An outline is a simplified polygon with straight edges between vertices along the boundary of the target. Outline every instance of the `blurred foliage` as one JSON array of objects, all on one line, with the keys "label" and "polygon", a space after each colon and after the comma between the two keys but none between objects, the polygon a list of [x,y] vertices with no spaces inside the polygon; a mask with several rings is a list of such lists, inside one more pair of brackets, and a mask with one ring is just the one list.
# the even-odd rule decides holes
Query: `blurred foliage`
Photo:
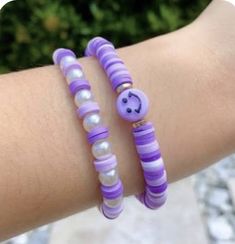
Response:
[{"label": "blurred foliage", "polygon": [[67,47],[75,50],[78,54],[82,55],[87,42],[92,36],[100,35],[112,40],[118,46],[132,44],[157,35],[172,31],[185,25],[192,21],[206,6],[210,0],[153,0],[145,1],[123,0],[116,1],[104,0],[93,0],[89,1],[85,0],[17,0],[10,3],[1,10],[0,15],[0,73],[6,72],[10,70],[17,70],[41,65],[51,63],[51,54],[55,48],[62,47]]}]

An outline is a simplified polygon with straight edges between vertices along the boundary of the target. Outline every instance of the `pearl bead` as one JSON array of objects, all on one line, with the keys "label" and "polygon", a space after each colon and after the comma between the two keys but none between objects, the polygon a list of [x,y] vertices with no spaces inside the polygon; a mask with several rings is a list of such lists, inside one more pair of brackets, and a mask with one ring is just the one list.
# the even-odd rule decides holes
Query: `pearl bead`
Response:
[{"label": "pearl bead", "polygon": [[114,185],[118,182],[119,178],[117,168],[114,168],[110,170],[105,172],[100,172],[99,175],[99,179],[102,184],[102,185],[106,186],[110,186]]},{"label": "pearl bead", "polygon": [[70,65],[74,63],[76,63],[76,58],[72,56],[66,56],[62,58],[60,63],[60,67],[64,69],[65,69]]},{"label": "pearl bead", "polygon": [[115,199],[108,199],[104,198],[104,201],[105,205],[106,205],[111,208],[117,207],[118,206],[122,203],[123,199],[122,195],[121,197],[119,197]]},{"label": "pearl bead", "polygon": [[66,77],[66,78],[68,81],[70,83],[76,79],[83,79],[85,78],[83,72],[79,69],[71,69],[73,70],[69,71]]},{"label": "pearl bead", "polygon": [[74,101],[77,107],[81,106],[84,103],[88,101],[93,101],[93,96],[90,90],[86,90],[84,89],[79,91],[75,94]]},{"label": "pearl bead", "polygon": [[101,160],[108,157],[110,154],[111,156],[111,143],[110,145],[109,141],[105,140],[100,140],[96,142],[92,145],[92,153],[95,158],[99,160],[99,159]]},{"label": "pearl bead", "polygon": [[83,126],[86,131],[89,132],[94,128],[100,125],[101,125],[102,120],[101,119],[100,115],[97,113],[90,113],[86,115],[83,121]]}]

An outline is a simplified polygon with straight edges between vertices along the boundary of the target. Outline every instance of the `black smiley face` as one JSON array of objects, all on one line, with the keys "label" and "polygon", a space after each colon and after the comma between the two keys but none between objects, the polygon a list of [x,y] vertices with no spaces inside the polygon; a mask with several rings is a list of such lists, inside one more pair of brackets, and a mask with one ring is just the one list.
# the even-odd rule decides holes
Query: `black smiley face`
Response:
[{"label": "black smiley face", "polygon": [[[139,113],[140,113],[142,105],[141,100],[138,95],[137,95],[130,91],[128,94],[128,98],[124,97],[123,99],[122,97],[122,103],[127,104],[130,98],[131,99],[137,99],[137,100],[139,104],[138,108],[136,109],[134,109],[134,112]],[[126,112],[130,114],[131,112],[132,114],[133,110],[132,108],[128,107],[126,108]]]}]

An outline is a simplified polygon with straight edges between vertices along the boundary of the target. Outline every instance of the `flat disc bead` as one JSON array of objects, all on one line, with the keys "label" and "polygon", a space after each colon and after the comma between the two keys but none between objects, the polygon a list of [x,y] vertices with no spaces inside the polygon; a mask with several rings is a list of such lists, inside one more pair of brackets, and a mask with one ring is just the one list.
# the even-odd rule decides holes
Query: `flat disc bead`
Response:
[{"label": "flat disc bead", "polygon": [[111,208],[117,207],[117,206],[121,205],[123,201],[123,197],[122,196],[114,199],[108,199],[104,198],[103,200],[105,205],[106,205]]},{"label": "flat disc bead", "polygon": [[117,165],[117,159],[115,155],[110,155],[108,158],[100,160],[95,160],[94,163],[95,168],[97,172],[105,172],[110,170],[116,167]]},{"label": "flat disc bead", "polygon": [[76,56],[70,49],[60,48],[58,49],[56,49],[53,53],[53,60],[55,64],[60,64],[60,63],[62,59],[63,58],[67,56],[70,56],[76,58]]},{"label": "flat disc bead", "polygon": [[109,130],[104,126],[99,126],[101,127],[96,127],[91,131],[87,134],[87,138],[90,144],[94,144],[95,142],[99,140],[108,138],[109,136]]},{"label": "flat disc bead", "polygon": [[141,91],[137,89],[128,89],[123,91],[123,92],[119,94],[116,104],[117,110],[119,114],[123,119],[131,122],[135,122],[143,119],[146,115],[148,111],[148,106],[149,104],[148,99],[145,94]]},{"label": "flat disc bead", "polygon": [[77,109],[77,115],[81,118],[82,118],[88,114],[92,114],[93,112],[93,114],[97,113],[98,114],[100,110],[98,103],[92,101],[88,101],[84,103]]}]

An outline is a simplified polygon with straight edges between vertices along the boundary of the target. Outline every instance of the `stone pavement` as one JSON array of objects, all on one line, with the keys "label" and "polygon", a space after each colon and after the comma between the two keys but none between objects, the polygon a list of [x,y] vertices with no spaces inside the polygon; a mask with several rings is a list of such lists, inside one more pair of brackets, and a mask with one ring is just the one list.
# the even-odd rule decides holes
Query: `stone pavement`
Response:
[{"label": "stone pavement", "polygon": [[194,191],[190,177],[169,186],[169,198],[165,207],[157,211],[148,210],[144,207],[132,197],[125,199],[126,207],[124,213],[118,220],[110,221],[105,219],[98,213],[96,208],[91,209],[63,220],[59,221],[53,225],[49,244],[76,244],[80,243],[85,244],[147,244],[208,244],[206,229],[202,220],[196,197]]}]

